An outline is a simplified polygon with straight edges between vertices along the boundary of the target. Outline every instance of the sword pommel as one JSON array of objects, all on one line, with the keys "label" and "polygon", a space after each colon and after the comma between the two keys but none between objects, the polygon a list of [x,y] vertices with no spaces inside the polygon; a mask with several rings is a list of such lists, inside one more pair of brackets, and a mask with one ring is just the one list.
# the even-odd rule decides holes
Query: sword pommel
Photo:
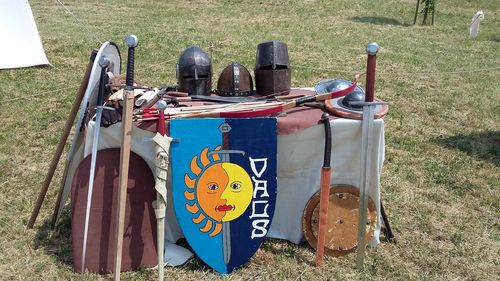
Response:
[{"label": "sword pommel", "polygon": [[[105,56],[101,56],[98,62],[101,68],[100,80],[99,85],[98,91],[97,102],[96,106],[102,106],[104,101],[104,97],[106,89],[107,79],[107,69],[110,64],[110,60]],[[100,126],[100,122],[99,124],[96,124],[96,126]]]},{"label": "sword pommel", "polygon": [[380,48],[378,44],[376,42],[372,42],[368,44],[366,48],[366,51],[368,55],[376,55],[378,52]]},{"label": "sword pommel", "polygon": [[156,107],[158,110],[162,110],[162,111],[166,109],[167,108],[167,104],[166,101],[162,100],[160,100],[156,103]]},{"label": "sword pommel", "polygon": [[138,44],[138,39],[136,35],[129,35],[124,39],[124,43],[130,48],[135,48]]},{"label": "sword pommel", "polygon": [[105,56],[101,56],[101,58],[99,60],[99,64],[101,68],[105,68],[109,66],[110,62],[110,60]]}]

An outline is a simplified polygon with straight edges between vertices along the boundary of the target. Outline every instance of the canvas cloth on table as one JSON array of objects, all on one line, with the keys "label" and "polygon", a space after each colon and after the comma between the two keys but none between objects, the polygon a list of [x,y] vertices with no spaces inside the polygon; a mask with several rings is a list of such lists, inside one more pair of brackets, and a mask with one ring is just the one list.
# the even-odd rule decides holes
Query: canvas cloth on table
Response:
[{"label": "canvas cloth on table", "polygon": [[[301,221],[304,208],[310,197],[319,190],[320,180],[320,172],[323,161],[324,129],[322,125],[314,125],[305,129],[297,130],[293,133],[278,136],[278,193],[275,214],[267,237],[284,239],[297,244],[304,240]],[[338,118],[331,120],[332,134],[332,184],[348,184],[356,186],[360,186],[361,121]],[[373,247],[379,243],[380,228],[380,175],[384,159],[384,123],[382,119],[374,120],[373,134],[371,140],[373,144],[373,150],[371,156],[368,193],[375,203],[378,216],[375,233],[370,243]],[[154,133],[134,127],[132,133],[132,141],[131,150],[143,157],[153,171],[155,158],[154,142],[147,140],[153,137]],[[182,233],[178,225],[173,208],[171,193],[169,189],[167,201],[167,212],[165,228],[165,240],[166,244],[175,242],[182,237]],[[118,123],[106,128],[101,128],[99,144],[99,149],[120,147],[122,124]],[[87,155],[91,153],[93,127],[94,123],[90,121],[83,154]],[[169,175],[168,188],[171,188],[171,176]],[[166,256],[175,254],[165,252]]]}]

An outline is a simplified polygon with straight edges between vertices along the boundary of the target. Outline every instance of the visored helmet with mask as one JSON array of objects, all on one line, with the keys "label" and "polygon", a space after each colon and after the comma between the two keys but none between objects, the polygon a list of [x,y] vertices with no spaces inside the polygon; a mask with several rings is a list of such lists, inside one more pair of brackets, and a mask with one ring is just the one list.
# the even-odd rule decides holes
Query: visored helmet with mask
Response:
[{"label": "visored helmet with mask", "polygon": [[212,65],[211,60],[206,52],[197,46],[193,45],[184,50],[180,56],[177,65],[177,70],[178,90],[182,92],[186,92],[190,95],[210,95],[211,93]]}]

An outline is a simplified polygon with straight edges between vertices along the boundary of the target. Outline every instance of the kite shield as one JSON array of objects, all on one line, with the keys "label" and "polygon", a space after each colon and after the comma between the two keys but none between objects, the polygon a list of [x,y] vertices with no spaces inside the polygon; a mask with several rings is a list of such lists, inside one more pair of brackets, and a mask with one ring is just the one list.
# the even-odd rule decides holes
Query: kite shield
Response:
[{"label": "kite shield", "polygon": [[275,118],[241,118],[235,119],[212,118],[208,119],[177,119],[170,122],[171,137],[180,139],[180,143],[173,143],[171,147],[172,167],[173,202],[177,219],[186,239],[198,257],[219,273],[228,273],[247,262],[254,254],[266,238],[274,214],[277,189],[277,124]]}]

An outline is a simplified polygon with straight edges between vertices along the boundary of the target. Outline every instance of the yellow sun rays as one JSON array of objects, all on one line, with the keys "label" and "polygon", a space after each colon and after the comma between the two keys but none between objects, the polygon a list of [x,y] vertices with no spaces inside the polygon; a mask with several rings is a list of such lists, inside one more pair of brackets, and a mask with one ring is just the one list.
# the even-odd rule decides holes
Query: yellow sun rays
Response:
[{"label": "yellow sun rays", "polygon": [[[191,203],[185,203],[186,210],[194,215],[198,214],[198,216],[192,219],[193,223],[198,224],[205,222],[204,226],[200,226],[200,231],[206,233],[211,232],[208,234],[212,237],[215,236],[221,232],[222,228],[222,224],[216,221],[211,218],[206,216],[201,212],[198,203],[195,199],[195,191],[196,181],[204,169],[212,163],[217,162],[221,160],[219,154],[215,153],[211,154],[211,160],[208,154],[208,147],[203,149],[199,156],[194,156],[190,163],[190,168],[191,172],[195,175],[195,178],[191,178],[187,173],[185,174],[184,181],[188,189],[184,193],[184,197]],[[217,146],[214,150],[215,152],[221,150],[221,146]],[[198,163],[198,159],[201,164],[201,167]]]}]

